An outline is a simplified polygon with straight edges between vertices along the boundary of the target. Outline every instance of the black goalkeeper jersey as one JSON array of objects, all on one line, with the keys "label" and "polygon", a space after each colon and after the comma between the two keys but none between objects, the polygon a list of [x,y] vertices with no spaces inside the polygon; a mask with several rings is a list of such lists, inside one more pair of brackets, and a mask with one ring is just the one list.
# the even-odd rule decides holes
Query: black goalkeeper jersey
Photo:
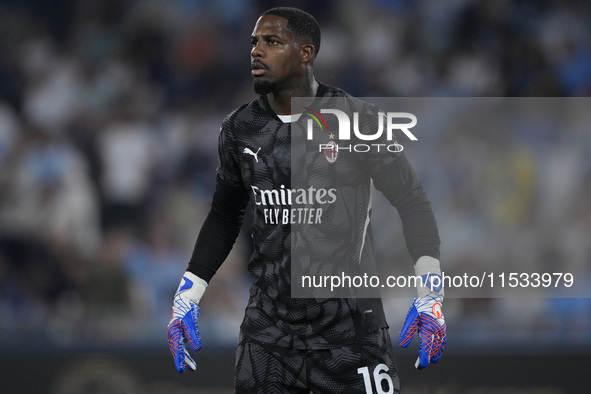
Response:
[{"label": "black goalkeeper jersey", "polygon": [[[348,275],[375,274],[370,218],[372,182],[398,210],[402,219],[407,247],[415,260],[422,255],[439,256],[439,238],[430,205],[414,172],[402,152],[382,150],[373,154],[369,152],[361,153],[333,150],[335,134],[316,133],[313,140],[305,140],[306,116],[300,116],[296,123],[284,123],[272,110],[265,95],[235,110],[224,120],[220,133],[216,191],[210,214],[201,231],[188,269],[208,281],[225,258],[238,233],[237,229],[249,200],[253,210],[252,234],[254,249],[247,268],[255,276],[241,329],[244,334],[262,343],[298,349],[315,349],[332,348],[352,343],[369,333],[387,326],[380,296],[367,298],[351,296],[317,297],[312,291],[307,298],[292,297],[293,277],[299,287],[302,275],[327,275],[344,272]],[[342,90],[320,83],[316,98],[348,98],[352,110],[373,115],[367,119],[377,119],[376,110],[370,105],[347,95]],[[335,124],[325,123],[326,129],[335,130]]]}]

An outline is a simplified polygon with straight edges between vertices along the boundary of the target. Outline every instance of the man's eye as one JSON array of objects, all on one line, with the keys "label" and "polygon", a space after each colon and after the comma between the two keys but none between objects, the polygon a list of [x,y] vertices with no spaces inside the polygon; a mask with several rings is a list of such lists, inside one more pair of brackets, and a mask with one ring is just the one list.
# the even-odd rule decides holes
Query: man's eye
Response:
[{"label": "man's eye", "polygon": [[269,42],[271,44],[278,44],[279,42],[273,39],[270,39]]}]

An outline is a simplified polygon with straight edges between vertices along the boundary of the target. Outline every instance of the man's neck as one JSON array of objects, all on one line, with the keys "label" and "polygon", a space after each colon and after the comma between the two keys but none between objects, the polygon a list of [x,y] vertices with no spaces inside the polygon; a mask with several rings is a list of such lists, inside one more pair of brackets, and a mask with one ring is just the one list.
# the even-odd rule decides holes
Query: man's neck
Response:
[{"label": "man's neck", "polygon": [[292,115],[291,101],[292,97],[308,97],[310,102],[311,103],[305,103],[305,106],[312,103],[317,93],[318,87],[319,86],[312,75],[311,79],[307,79],[296,86],[285,89],[278,92],[269,93],[267,97],[269,104],[276,114],[281,115]]}]

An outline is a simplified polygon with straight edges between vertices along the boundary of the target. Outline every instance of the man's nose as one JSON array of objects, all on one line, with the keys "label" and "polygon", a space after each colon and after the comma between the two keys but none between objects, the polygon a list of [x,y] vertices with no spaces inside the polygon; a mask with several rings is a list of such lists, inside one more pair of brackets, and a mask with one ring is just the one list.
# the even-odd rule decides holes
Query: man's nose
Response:
[{"label": "man's nose", "polygon": [[263,57],[264,53],[264,51],[262,50],[260,42],[258,43],[252,47],[251,54],[252,57],[254,58],[259,57]]}]

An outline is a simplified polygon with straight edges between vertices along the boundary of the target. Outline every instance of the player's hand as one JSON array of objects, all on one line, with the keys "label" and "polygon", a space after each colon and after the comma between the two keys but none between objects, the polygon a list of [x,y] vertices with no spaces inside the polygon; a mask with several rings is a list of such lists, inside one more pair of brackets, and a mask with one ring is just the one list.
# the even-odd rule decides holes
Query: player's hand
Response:
[{"label": "player's hand", "polygon": [[195,289],[195,286],[199,287],[194,278],[196,276],[186,272],[181,281],[181,283],[174,298],[172,317],[168,325],[167,332],[169,348],[173,356],[176,367],[179,373],[184,372],[187,367],[191,370],[196,370],[196,363],[190,356],[185,346],[185,341],[193,351],[198,351],[202,346],[198,328],[198,320],[200,311],[195,301],[191,296],[196,292],[203,292],[199,288]]},{"label": "player's hand", "polygon": [[417,329],[420,339],[419,356],[415,364],[416,369],[421,369],[425,368],[431,363],[435,363],[440,360],[446,341],[446,326],[442,311],[442,296],[439,295],[435,296],[428,296],[420,298],[415,298],[406,318],[402,331],[400,335],[399,344],[402,347],[407,347],[410,343]]}]

